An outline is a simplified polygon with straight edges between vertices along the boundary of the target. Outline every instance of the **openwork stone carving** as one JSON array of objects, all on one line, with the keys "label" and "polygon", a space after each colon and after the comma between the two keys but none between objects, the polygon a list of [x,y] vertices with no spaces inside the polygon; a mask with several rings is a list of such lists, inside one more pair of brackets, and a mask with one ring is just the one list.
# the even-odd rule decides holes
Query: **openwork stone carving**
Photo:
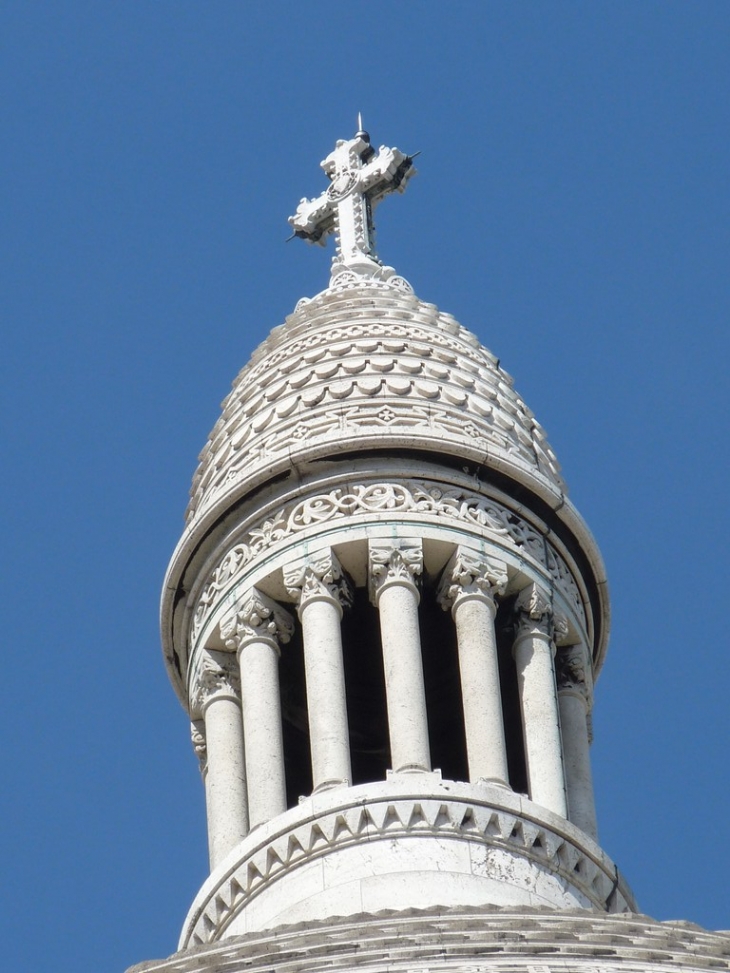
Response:
[{"label": "openwork stone carving", "polygon": [[444,610],[452,609],[461,597],[479,594],[492,602],[504,593],[508,582],[507,566],[504,561],[459,545],[444,570],[437,595],[439,603]]},{"label": "openwork stone carving", "polygon": [[294,623],[290,614],[256,588],[252,588],[243,597],[236,606],[220,624],[220,634],[227,648],[237,651],[250,641],[263,639],[281,644],[289,641],[294,631]]},{"label": "openwork stone carving", "polygon": [[345,575],[335,554],[329,549],[325,549],[286,567],[283,573],[285,586],[289,594],[298,602],[300,609],[310,600],[323,598],[334,601],[343,609],[351,606],[353,598],[353,588],[349,580]]},{"label": "openwork stone carving", "polygon": [[423,571],[423,552],[421,539],[402,539],[396,542],[388,541],[371,541],[369,545],[369,590],[371,599],[375,605],[381,592],[386,585],[395,584],[405,584],[417,591],[417,580]]},{"label": "openwork stone carving", "polygon": [[342,520],[367,519],[371,514],[419,518],[423,516],[460,524],[474,532],[488,532],[516,551],[525,552],[548,569],[551,577],[581,621],[586,619],[578,586],[566,563],[537,530],[517,514],[492,499],[458,487],[446,488],[429,481],[412,479],[399,482],[377,481],[339,487],[323,494],[317,494],[285,506],[249,529],[245,536],[232,547],[213,571],[198,601],[193,622],[193,639],[197,636],[222,592],[235,582],[259,553],[302,532],[310,531],[313,525]]},{"label": "openwork stone carving", "polygon": [[229,653],[206,650],[201,657],[191,685],[191,713],[201,713],[214,697],[223,696],[240,701],[240,677],[235,660]]}]

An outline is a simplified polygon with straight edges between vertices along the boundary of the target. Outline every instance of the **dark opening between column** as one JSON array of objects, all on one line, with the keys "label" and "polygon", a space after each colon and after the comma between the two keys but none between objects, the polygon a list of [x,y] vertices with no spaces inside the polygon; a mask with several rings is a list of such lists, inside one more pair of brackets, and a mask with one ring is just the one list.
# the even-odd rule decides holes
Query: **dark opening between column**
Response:
[{"label": "dark opening between column", "polygon": [[444,611],[437,602],[435,584],[427,580],[424,584],[419,607],[419,620],[432,768],[440,770],[445,779],[463,781],[469,780],[461,686],[455,626],[450,612]]},{"label": "dark opening between column", "polygon": [[499,660],[500,682],[510,787],[516,792],[526,794],[528,790],[522,722],[519,691],[516,669],[512,654],[512,648],[514,640],[514,606],[515,596],[502,600],[499,605],[495,623]]},{"label": "dark opening between column", "polygon": [[383,661],[380,641],[379,612],[370,602],[366,588],[356,588],[352,607],[343,614],[342,633],[353,784],[384,780],[391,764]]},{"label": "dark opening between column", "polygon": [[311,756],[306,694],[305,673],[301,626],[297,624],[295,633],[290,642],[282,646],[280,662],[280,678],[284,757],[288,808],[296,806],[300,796],[309,795],[312,790]]}]

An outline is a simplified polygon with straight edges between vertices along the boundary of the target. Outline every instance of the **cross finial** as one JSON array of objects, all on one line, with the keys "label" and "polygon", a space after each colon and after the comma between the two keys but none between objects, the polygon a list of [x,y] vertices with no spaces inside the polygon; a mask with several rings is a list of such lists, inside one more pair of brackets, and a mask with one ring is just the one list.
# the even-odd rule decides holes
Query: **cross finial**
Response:
[{"label": "cross finial", "polygon": [[381,146],[377,152],[371,147],[369,134],[363,129],[362,116],[358,112],[358,132],[351,140],[338,140],[334,150],[320,164],[330,179],[328,188],[316,199],[302,198],[295,214],[288,219],[296,237],[324,246],[329,235],[334,231],[336,239],[336,253],[333,259],[332,280],[345,271],[353,272],[359,276],[385,279],[395,272],[383,266],[375,252],[372,213],[378,202],[393,191],[403,192],[407,181],[415,172],[412,158],[396,148]]}]

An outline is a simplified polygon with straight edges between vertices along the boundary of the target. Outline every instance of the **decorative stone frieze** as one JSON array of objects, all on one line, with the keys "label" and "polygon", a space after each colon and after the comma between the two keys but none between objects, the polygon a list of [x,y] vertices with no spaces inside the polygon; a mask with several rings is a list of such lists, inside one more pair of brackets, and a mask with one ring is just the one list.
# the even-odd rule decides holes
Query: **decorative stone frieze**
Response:
[{"label": "decorative stone frieze", "polygon": [[238,652],[249,641],[269,640],[277,645],[288,642],[294,631],[294,623],[291,615],[270,598],[254,588],[246,592],[220,624],[220,634],[227,648]]},{"label": "decorative stone frieze", "polygon": [[547,569],[551,579],[582,623],[586,623],[583,600],[576,582],[564,559],[540,533],[520,515],[493,499],[463,488],[447,486],[423,479],[406,479],[401,481],[372,481],[338,487],[325,492],[318,492],[284,506],[249,527],[243,536],[235,542],[212,570],[208,581],[199,597],[193,619],[192,638],[196,638],[218,600],[249,568],[258,555],[301,534],[310,533],[314,527],[342,521],[355,522],[389,518],[457,524],[464,530],[478,537],[486,532],[498,538],[500,544],[520,554],[525,553]]},{"label": "decorative stone frieze", "polygon": [[459,546],[451,558],[442,575],[437,595],[439,603],[444,610],[453,609],[459,600],[467,597],[480,596],[492,602],[504,593],[508,582],[507,565],[499,559],[464,546]]},{"label": "decorative stone frieze", "polygon": [[456,487],[449,489],[426,480],[409,479],[398,482],[376,481],[338,487],[326,493],[317,493],[287,505],[248,528],[244,536],[237,540],[212,571],[208,582],[200,595],[194,615],[192,636],[194,640],[222,593],[233,585],[259,554],[302,533],[311,532],[314,526],[356,518],[381,522],[385,517],[430,518],[447,523],[462,523],[465,530],[477,532],[487,531],[500,539],[500,543],[517,552],[525,552],[550,571],[550,577],[580,621],[585,622],[583,602],[578,586],[563,557],[525,519],[491,498]]},{"label": "decorative stone frieze", "polygon": [[341,611],[352,604],[353,596],[353,586],[345,575],[335,553],[330,549],[326,549],[305,557],[285,567],[283,572],[284,584],[290,596],[297,602],[300,612],[305,605],[314,600],[329,600],[338,606]]},{"label": "decorative stone frieze", "polygon": [[417,582],[423,570],[423,547],[420,539],[400,538],[396,541],[371,541],[369,545],[369,588],[371,601],[377,605],[383,591],[392,585],[408,586],[418,597]]}]

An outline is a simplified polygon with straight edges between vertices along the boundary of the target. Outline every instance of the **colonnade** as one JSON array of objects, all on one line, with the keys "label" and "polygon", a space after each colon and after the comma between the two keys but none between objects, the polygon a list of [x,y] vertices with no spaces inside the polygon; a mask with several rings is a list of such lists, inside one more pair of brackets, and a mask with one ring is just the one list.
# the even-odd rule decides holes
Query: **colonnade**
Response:
[{"label": "colonnade", "polygon": [[[249,832],[287,809],[278,660],[281,648],[294,633],[294,615],[254,587],[236,603],[219,627],[227,651],[207,652],[191,695],[192,709],[201,715],[194,725],[195,748],[204,757],[211,868]],[[589,756],[590,691],[583,645],[555,648],[567,635],[567,623],[552,607],[548,593],[536,582],[525,587],[516,598],[513,654],[519,691],[529,796],[533,801],[570,820],[595,837],[596,830]],[[458,546],[443,572],[436,592],[440,606],[451,613],[455,624],[470,783],[489,782],[507,788],[509,782],[495,626],[497,605],[509,582],[506,563],[467,546]],[[342,613],[352,604],[353,588],[334,552],[329,548],[304,556],[284,568],[283,583],[295,606],[302,632],[313,784],[313,792],[350,785],[352,779],[341,628]],[[419,578],[423,571],[423,550],[420,538],[368,541],[369,596],[379,613],[392,767],[395,772],[429,772],[431,765],[418,614]]]}]

